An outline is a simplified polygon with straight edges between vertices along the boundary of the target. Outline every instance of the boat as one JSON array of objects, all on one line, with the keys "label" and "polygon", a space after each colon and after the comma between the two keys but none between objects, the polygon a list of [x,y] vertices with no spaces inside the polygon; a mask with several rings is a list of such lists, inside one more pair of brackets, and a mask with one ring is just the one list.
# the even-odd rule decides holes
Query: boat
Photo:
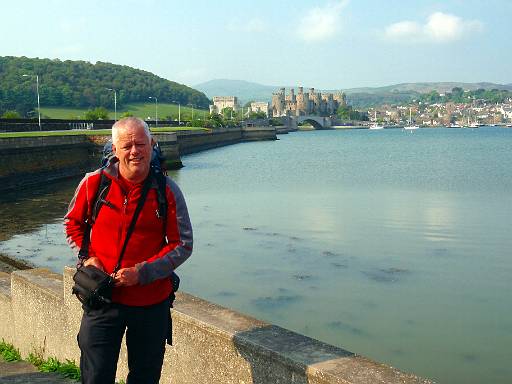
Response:
[{"label": "boat", "polygon": [[415,130],[419,128],[419,126],[417,125],[413,125],[412,122],[412,115],[411,108],[409,108],[409,124],[406,126],[404,126],[404,130]]},{"label": "boat", "polygon": [[376,116],[376,109],[375,111],[374,118],[375,122],[369,126],[369,129],[373,130],[377,130],[384,129],[384,126],[378,124]]}]

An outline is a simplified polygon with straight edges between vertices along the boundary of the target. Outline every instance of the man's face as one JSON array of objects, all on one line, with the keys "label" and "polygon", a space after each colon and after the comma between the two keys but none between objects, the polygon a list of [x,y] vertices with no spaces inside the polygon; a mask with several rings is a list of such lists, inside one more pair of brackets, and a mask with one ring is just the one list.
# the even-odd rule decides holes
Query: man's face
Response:
[{"label": "man's face", "polygon": [[118,129],[118,136],[116,141],[113,145],[113,149],[119,161],[119,171],[122,177],[133,183],[138,183],[143,181],[147,176],[149,171],[152,151],[151,140],[146,134],[143,127],[137,124],[128,124]]}]

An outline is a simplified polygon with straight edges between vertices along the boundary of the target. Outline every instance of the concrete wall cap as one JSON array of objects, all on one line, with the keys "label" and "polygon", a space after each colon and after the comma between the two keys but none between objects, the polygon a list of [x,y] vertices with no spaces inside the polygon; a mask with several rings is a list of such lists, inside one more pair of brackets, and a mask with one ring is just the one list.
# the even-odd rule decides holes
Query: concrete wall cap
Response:
[{"label": "concrete wall cap", "polygon": [[43,290],[60,299],[62,299],[63,285],[63,275],[54,273],[47,269],[43,268],[34,268],[36,269],[20,270],[11,273],[12,281],[16,281],[16,280],[25,282],[35,287]]},{"label": "concrete wall cap", "polygon": [[9,273],[1,272],[0,273],[0,295],[2,295],[6,297],[10,297],[11,293],[11,277]]}]

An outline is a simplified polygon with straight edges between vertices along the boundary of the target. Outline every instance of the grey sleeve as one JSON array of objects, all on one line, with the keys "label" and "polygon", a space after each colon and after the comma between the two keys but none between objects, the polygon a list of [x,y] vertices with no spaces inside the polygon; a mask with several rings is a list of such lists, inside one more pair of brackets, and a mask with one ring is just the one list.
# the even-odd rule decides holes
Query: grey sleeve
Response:
[{"label": "grey sleeve", "polygon": [[173,249],[162,255],[156,259],[143,263],[139,268],[139,284],[144,285],[148,284],[156,280],[169,277],[174,270],[186,260],[190,257],[193,249],[193,232],[185,200],[181,191],[175,182],[167,177],[167,185],[174,197],[176,208],[175,215],[168,209],[167,221],[175,220],[179,236],[179,244]]}]

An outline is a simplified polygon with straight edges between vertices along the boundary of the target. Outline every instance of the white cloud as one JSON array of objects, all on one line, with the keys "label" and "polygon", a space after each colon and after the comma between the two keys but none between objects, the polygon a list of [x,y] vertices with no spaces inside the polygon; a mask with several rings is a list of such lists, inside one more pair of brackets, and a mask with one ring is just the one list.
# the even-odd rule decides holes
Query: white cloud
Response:
[{"label": "white cloud", "polygon": [[332,2],[323,7],[317,7],[310,9],[306,15],[301,19],[297,30],[298,36],[306,42],[310,42],[326,40],[334,36],[338,32],[341,22],[341,12],[348,2],[347,0]]},{"label": "white cloud", "polygon": [[424,24],[412,21],[403,21],[392,24],[386,27],[384,31],[384,37],[390,40],[406,42],[425,42],[444,43],[459,40],[469,35],[482,29],[482,22],[475,20],[465,20],[457,16],[440,12],[437,12],[430,15]]}]

